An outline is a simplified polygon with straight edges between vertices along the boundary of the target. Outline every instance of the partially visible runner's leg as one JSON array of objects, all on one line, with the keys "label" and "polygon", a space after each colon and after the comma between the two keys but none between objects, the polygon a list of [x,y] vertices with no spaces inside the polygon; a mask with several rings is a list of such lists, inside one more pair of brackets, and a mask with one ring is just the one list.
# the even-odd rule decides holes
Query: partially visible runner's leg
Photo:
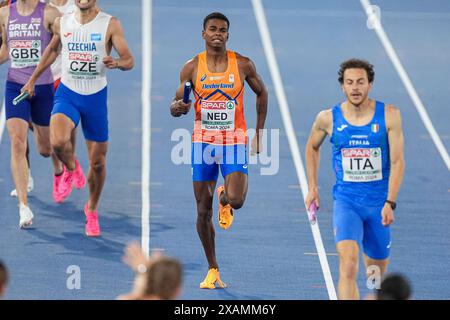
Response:
[{"label": "partially visible runner's leg", "polygon": [[223,186],[219,186],[217,189],[217,194],[219,202],[218,218],[220,227],[227,230],[232,224],[234,219],[234,214],[233,209],[236,210],[241,208],[245,201],[248,189],[248,170],[246,145],[232,145],[223,147],[223,155],[221,167],[221,171],[225,181]]},{"label": "partially visible runner's leg", "polygon": [[97,208],[106,177],[106,156],[108,148],[108,142],[97,142],[86,140],[88,151],[90,165],[88,174],[89,194],[89,200],[86,204],[84,210],[86,217],[86,226],[85,231],[87,236],[100,236],[100,228],[98,218],[98,212]]},{"label": "partially visible runner's leg", "polygon": [[200,285],[200,288],[205,289],[214,289],[216,282],[221,287],[227,286],[221,281],[220,277],[218,264],[216,259],[215,244],[215,231],[212,219],[213,212],[212,208],[214,189],[217,181],[193,181],[197,207],[197,222],[196,226],[199,237],[202,243],[209,267],[208,274]]}]

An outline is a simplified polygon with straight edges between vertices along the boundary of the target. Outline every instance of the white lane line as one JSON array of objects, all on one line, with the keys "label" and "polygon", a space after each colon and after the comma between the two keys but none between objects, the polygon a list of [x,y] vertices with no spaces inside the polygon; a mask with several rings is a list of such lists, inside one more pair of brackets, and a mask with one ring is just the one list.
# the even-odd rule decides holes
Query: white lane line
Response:
[{"label": "white lane line", "polygon": [[[338,253],[328,253],[325,255],[330,256],[338,256]],[[317,251],[316,253],[310,253],[306,252],[306,253],[303,254],[306,255],[318,255]]]},{"label": "white lane line", "polygon": [[150,247],[150,173],[151,127],[151,97],[152,47],[152,0],[142,0],[142,62],[142,120],[142,150],[141,194],[142,202],[141,221],[142,229],[141,242],[141,246],[146,255],[149,255]]},{"label": "white lane line", "polygon": [[[253,7],[268,64],[270,71],[282,117],[297,175],[303,196],[301,197],[302,201],[306,197],[308,190],[307,180],[304,167],[302,161],[299,148],[288,105],[277,61],[275,55],[273,45],[271,39],[269,30],[265,15],[263,6],[260,0],[252,0]],[[318,222],[311,226],[315,244],[319,257],[320,263],[326,284],[328,295],[330,300],[337,300],[337,297],[329,266],[325,250],[323,245]],[[307,214],[306,209],[304,214]]]},{"label": "white lane line", "polygon": [[441,140],[430,119],[425,107],[422,102],[410,79],[388,37],[381,23],[374,6],[372,6],[369,0],[360,0],[361,3],[368,17],[370,24],[375,31],[381,42],[386,52],[394,66],[402,81],[421,118],[433,141],[449,171],[450,171],[450,157],[447,150]]}]

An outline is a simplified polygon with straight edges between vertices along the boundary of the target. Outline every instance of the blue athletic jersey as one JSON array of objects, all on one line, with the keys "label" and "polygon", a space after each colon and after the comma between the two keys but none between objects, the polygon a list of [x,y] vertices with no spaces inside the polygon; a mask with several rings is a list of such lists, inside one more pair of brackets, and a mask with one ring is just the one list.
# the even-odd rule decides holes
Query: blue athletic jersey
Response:
[{"label": "blue athletic jersey", "polygon": [[352,125],[346,121],[343,115],[340,104],[333,107],[332,111],[333,115],[333,130],[331,138],[332,148],[333,168],[336,175],[336,183],[333,190],[333,196],[335,200],[353,201],[368,206],[379,206],[383,204],[387,198],[390,169],[389,148],[387,131],[385,121],[385,104],[377,101],[373,118],[367,125],[361,126],[356,126]]}]

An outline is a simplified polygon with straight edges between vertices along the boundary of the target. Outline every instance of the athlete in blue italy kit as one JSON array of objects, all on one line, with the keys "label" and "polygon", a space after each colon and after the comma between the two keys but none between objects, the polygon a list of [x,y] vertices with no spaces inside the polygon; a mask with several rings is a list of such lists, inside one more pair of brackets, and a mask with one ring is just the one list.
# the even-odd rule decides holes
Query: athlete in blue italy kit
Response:
[{"label": "athlete in blue italy kit", "polygon": [[333,223],[336,245],[340,261],[340,271],[338,293],[340,299],[360,299],[357,283],[359,252],[363,251],[367,276],[381,276],[385,273],[388,265],[391,243],[389,224],[393,223],[397,197],[403,177],[404,170],[403,147],[403,138],[400,111],[394,106],[370,99],[368,95],[373,85],[374,75],[373,66],[364,60],[352,59],[340,64],[339,81],[346,96],[346,101],[318,114],[314,123],[306,148],[306,156],[309,191],[304,203],[308,209],[314,201],[316,207],[320,206],[318,190],[318,170],[320,154],[320,147],[327,135],[331,135],[333,166],[336,176],[336,183],[333,190],[334,205],[333,214]]}]

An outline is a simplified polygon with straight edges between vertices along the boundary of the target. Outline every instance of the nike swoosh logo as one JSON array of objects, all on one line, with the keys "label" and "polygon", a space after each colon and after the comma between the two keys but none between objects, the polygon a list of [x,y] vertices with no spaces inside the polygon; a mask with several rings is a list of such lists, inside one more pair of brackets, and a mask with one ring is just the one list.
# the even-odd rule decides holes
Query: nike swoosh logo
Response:
[{"label": "nike swoosh logo", "polygon": [[15,20],[10,20],[10,23],[14,23],[18,21],[18,19],[13,19]]},{"label": "nike swoosh logo", "polygon": [[348,125],[344,125],[346,124],[342,125],[336,129],[340,132],[344,130],[344,129],[348,127]]},{"label": "nike swoosh logo", "polygon": [[243,168],[246,169],[248,168],[248,165],[244,165]]},{"label": "nike swoosh logo", "polygon": [[387,248],[388,250],[391,246],[391,242],[387,245]]},{"label": "nike swoosh logo", "polygon": [[73,34],[71,33],[66,33],[65,32],[64,37],[68,37]]}]

